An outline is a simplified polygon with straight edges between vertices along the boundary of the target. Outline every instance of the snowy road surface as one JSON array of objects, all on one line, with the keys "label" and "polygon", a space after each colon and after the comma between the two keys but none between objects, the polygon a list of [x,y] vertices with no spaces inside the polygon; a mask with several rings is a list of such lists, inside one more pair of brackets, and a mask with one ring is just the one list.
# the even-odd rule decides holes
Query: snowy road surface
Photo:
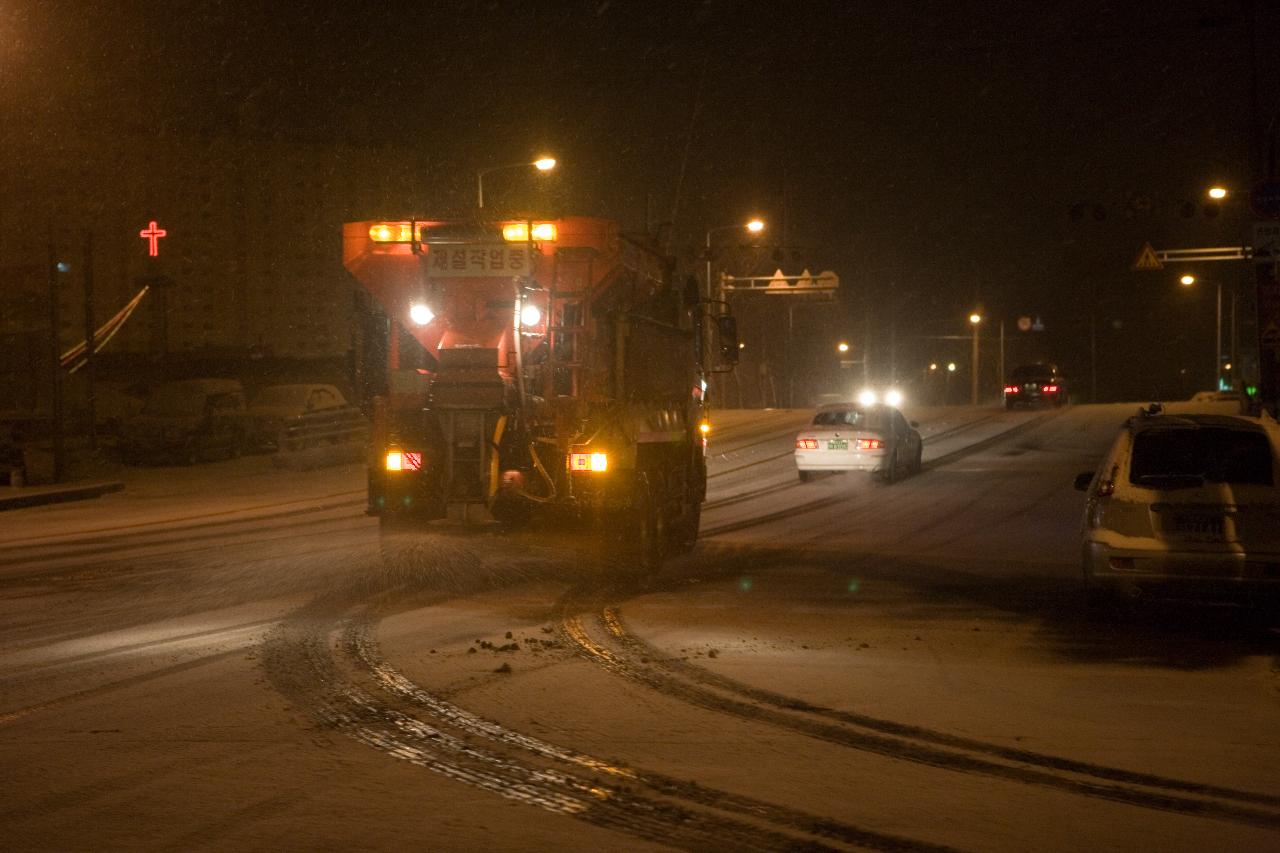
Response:
[{"label": "snowy road surface", "polygon": [[925,437],[925,473],[887,486],[857,474],[798,483],[790,453],[805,411],[722,412],[710,445],[710,488],[699,548],[641,586],[623,583],[559,551],[483,538],[432,541],[413,577],[383,571],[375,521],[364,516],[361,468],[284,473],[253,457],[189,469],[126,469],[127,490],[95,501],[0,514],[0,834],[6,849],[699,849],[1236,850],[1280,848],[1280,634],[1271,615],[1221,607],[1152,603],[1111,622],[1088,619],[1079,590],[1077,472],[1092,467],[1133,405],[1021,413],[961,408],[910,411]]}]

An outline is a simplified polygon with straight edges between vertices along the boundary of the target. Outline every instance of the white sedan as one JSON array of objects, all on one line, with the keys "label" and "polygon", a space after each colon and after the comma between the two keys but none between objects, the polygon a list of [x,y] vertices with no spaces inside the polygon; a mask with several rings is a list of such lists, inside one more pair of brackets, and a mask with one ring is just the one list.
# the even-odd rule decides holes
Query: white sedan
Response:
[{"label": "white sedan", "polygon": [[809,482],[815,473],[827,471],[867,471],[878,475],[887,482],[892,482],[902,474],[919,473],[922,465],[922,440],[914,422],[908,422],[898,409],[890,405],[845,403],[825,406],[818,410],[809,426],[796,436],[794,454],[799,477],[802,482]]}]

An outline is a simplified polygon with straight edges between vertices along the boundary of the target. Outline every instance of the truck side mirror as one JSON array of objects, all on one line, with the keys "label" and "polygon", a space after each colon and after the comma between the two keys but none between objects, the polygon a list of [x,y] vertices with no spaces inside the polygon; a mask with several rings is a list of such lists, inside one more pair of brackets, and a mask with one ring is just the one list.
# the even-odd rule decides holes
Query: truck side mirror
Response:
[{"label": "truck side mirror", "polygon": [[729,315],[716,317],[718,344],[718,353],[721,363],[731,366],[738,363],[740,354],[736,317]]}]

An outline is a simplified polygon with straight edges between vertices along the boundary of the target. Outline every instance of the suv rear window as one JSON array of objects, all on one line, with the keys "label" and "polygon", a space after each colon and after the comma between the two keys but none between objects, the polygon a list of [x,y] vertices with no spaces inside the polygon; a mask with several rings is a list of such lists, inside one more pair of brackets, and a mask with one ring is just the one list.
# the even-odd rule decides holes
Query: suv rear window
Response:
[{"label": "suv rear window", "polygon": [[1272,451],[1267,437],[1263,432],[1219,427],[1182,427],[1165,429],[1156,428],[1143,430],[1135,435],[1129,482],[1135,485],[1157,488],[1192,487],[1204,482],[1273,485]]}]

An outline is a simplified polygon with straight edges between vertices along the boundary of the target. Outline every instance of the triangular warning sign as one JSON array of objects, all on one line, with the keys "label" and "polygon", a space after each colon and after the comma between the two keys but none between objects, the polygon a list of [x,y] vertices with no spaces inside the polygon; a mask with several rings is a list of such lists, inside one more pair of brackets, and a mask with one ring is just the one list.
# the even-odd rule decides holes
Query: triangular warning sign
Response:
[{"label": "triangular warning sign", "polygon": [[1163,265],[1150,243],[1146,241],[1143,245],[1135,261],[1132,266],[1132,270],[1143,271],[1155,271],[1163,269]]}]

